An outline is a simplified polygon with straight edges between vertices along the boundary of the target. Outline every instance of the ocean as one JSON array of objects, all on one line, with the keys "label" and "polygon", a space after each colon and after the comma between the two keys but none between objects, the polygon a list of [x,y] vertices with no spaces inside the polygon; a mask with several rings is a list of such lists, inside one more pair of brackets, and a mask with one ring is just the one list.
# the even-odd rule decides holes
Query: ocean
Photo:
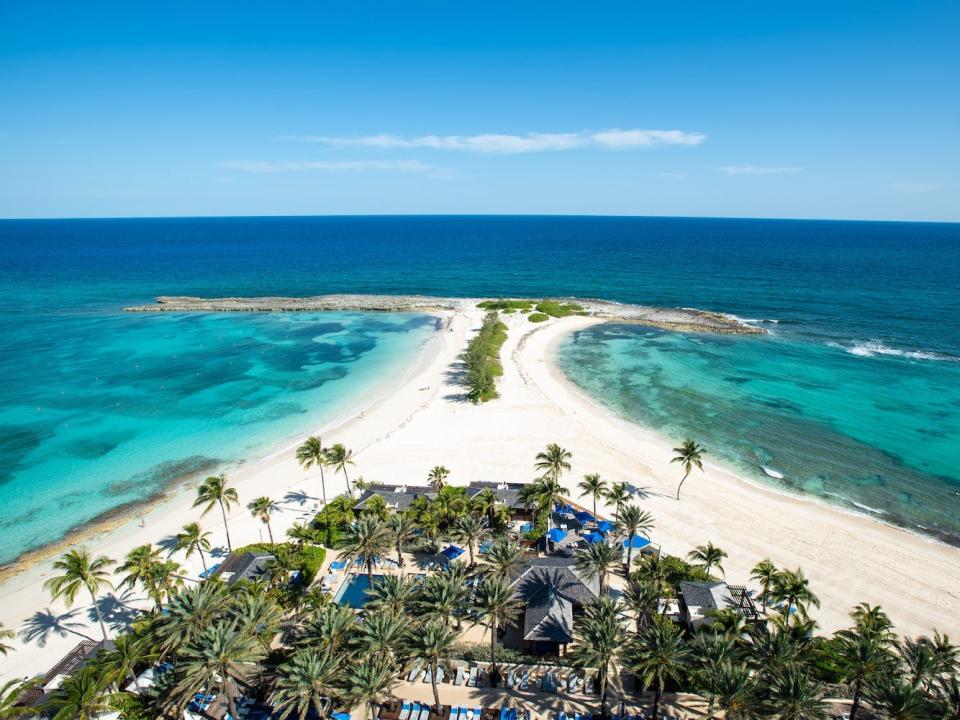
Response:
[{"label": "ocean", "polygon": [[936,224],[655,218],[459,217],[325,217],[0,221],[0,332],[0,500],[7,509],[0,523],[0,563],[121,505],[141,502],[178,478],[205,474],[268,451],[345,411],[399,369],[410,366],[435,330],[427,315],[330,314],[124,314],[123,306],[148,302],[158,295],[306,295],[340,292],[458,296],[579,296],[664,306],[685,306],[732,313],[770,330],[767,336],[684,335],[617,323],[573,334],[560,348],[557,361],[574,383],[622,414],[677,439],[692,435],[713,455],[769,482],[955,542],[960,540],[960,224]]}]

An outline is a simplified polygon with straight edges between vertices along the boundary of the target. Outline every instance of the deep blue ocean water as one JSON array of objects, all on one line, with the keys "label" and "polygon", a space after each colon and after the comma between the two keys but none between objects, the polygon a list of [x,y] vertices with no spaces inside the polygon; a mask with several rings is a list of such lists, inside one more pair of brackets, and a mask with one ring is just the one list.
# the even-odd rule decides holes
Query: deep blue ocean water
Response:
[{"label": "deep blue ocean water", "polygon": [[785,474],[783,484],[948,537],[960,535],[960,292],[960,225],[658,218],[528,217],[339,217],[25,221],[0,221],[0,333],[0,500],[7,510],[0,524],[0,562],[50,539],[114,506],[140,500],[181,475],[254,455],[347,408],[352,399],[414,356],[434,330],[424,315],[134,315],[121,313],[122,306],[150,301],[158,294],[235,295],[306,295],[333,292],[416,293],[459,296],[574,295],[666,306],[688,306],[735,313],[773,331],[768,337],[721,337],[664,333],[636,326],[603,326],[579,333],[562,347],[559,360],[573,380],[616,410],[676,437],[692,433],[712,453],[761,476],[763,464]]}]

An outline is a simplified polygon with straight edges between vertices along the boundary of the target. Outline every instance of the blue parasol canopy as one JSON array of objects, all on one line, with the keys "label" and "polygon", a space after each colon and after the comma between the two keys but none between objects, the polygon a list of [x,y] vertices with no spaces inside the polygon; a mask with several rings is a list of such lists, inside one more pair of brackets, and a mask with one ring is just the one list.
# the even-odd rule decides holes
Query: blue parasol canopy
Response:
[{"label": "blue parasol canopy", "polygon": [[455,559],[464,553],[465,551],[457,546],[453,545],[449,545],[449,546],[443,549],[440,554],[449,560]]},{"label": "blue parasol canopy", "polygon": [[652,542],[649,539],[636,535],[630,543],[630,538],[623,540],[622,544],[624,548],[632,547],[634,549],[641,549],[647,546]]},{"label": "blue parasol canopy", "polygon": [[604,542],[605,538],[600,532],[593,531],[583,536],[583,539],[590,544],[594,544]]},{"label": "blue parasol canopy", "polygon": [[598,522],[598,528],[600,532],[606,533],[613,529],[614,525],[611,521],[602,520]]},{"label": "blue parasol canopy", "polygon": [[558,528],[552,528],[547,534],[547,536],[552,543],[557,543],[563,540],[568,534],[563,530]]},{"label": "blue parasol canopy", "polygon": [[582,523],[591,522],[594,518],[593,514],[587,511],[577,511],[574,515],[578,522]]}]

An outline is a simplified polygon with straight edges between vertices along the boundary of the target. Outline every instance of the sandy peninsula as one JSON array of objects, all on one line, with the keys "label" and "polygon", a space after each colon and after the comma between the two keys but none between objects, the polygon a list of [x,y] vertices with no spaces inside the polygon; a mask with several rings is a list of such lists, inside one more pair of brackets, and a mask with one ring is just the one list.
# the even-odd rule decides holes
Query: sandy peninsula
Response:
[{"label": "sandy peninsula", "polygon": [[[570,317],[533,325],[522,315],[505,315],[510,335],[502,350],[504,374],[499,383],[500,399],[479,407],[465,401],[450,372],[483,314],[469,300],[433,310],[449,319],[415,366],[381,397],[368,399],[348,418],[320,428],[304,427],[304,435],[321,434],[325,443],[341,442],[355,451],[356,475],[386,483],[422,483],[431,467],[440,463],[451,469],[454,485],[477,480],[532,481],[534,455],[549,442],[557,442],[573,452],[573,470],[563,483],[573,490],[584,473],[597,472],[610,481],[627,481],[647,490],[642,504],[657,519],[653,539],[668,553],[684,555],[694,546],[710,540],[730,553],[724,567],[731,582],[749,584],[749,568],[767,556],[780,566],[803,568],[824,607],[815,614],[825,632],[847,625],[847,612],[860,600],[882,605],[904,634],[930,633],[934,628],[960,637],[960,550],[872,520],[761,486],[712,461],[686,484],[682,501],[674,500],[678,467],[669,463],[677,438],[666,438],[632,424],[593,402],[565,380],[550,360],[555,347],[566,333],[603,321],[605,316]],[[0,679],[21,678],[45,670],[82,637],[98,638],[96,623],[85,603],[71,609],[50,601],[41,584],[52,574],[49,558],[4,581],[0,587],[0,622],[17,633],[14,651],[0,659]],[[230,530],[236,544],[259,541],[265,530],[243,507],[248,500],[264,494],[282,500],[283,510],[273,521],[275,534],[313,515],[319,498],[319,475],[299,468],[292,445],[229,474],[242,502],[230,516]],[[198,516],[189,487],[154,505],[141,519],[131,518],[82,540],[94,552],[118,559],[138,543],[161,543]],[[138,592],[112,594],[102,603],[113,632],[121,629],[136,609],[149,605]],[[213,512],[201,520],[218,545],[225,545],[223,525]],[[345,490],[343,476],[327,476],[328,494]],[[201,568],[197,558],[185,565],[193,577]]]}]

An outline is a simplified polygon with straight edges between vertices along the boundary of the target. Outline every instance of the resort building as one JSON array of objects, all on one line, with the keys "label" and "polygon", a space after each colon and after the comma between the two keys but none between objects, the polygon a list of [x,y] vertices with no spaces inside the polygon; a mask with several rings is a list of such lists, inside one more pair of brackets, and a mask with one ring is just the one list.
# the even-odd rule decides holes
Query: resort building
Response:
[{"label": "resort building", "polygon": [[709,612],[718,610],[733,609],[741,613],[748,622],[761,622],[761,617],[746,589],[741,586],[730,586],[723,582],[699,582],[687,581],[679,583],[679,620],[689,631],[694,632],[714,621]]},{"label": "resort building", "polygon": [[210,576],[218,578],[230,586],[239,581],[243,580],[254,581],[260,579],[264,576],[269,564],[276,560],[273,554],[265,552],[252,552],[248,551],[243,553],[233,552],[221,563]]},{"label": "resort building", "polygon": [[371,500],[376,497],[382,498],[386,506],[390,510],[400,513],[406,512],[417,499],[423,497],[432,500],[437,496],[436,490],[429,486],[397,485],[398,486],[374,483],[366,488],[353,508],[354,514],[359,517],[362,512],[367,509]]},{"label": "resort building", "polygon": [[471,500],[485,490],[491,489],[495,492],[498,502],[508,508],[511,521],[527,521],[533,519],[533,511],[525,506],[521,498],[521,491],[525,484],[520,483],[512,483],[484,481],[473,481],[466,487],[467,495]]},{"label": "resort building", "polygon": [[597,600],[600,595],[598,578],[587,580],[575,569],[575,560],[562,557],[537,557],[531,559],[512,585],[523,608],[516,624],[507,628],[503,640],[504,644],[526,652],[541,655],[560,655],[564,653],[567,645],[573,641],[574,620],[581,616],[585,606]]},{"label": "resort building", "polygon": [[39,707],[45,703],[66,677],[79,670],[102,649],[111,650],[115,646],[109,641],[102,641],[82,640],[55,665],[40,678],[35,685],[29,688],[18,697],[15,704],[16,707]]}]

